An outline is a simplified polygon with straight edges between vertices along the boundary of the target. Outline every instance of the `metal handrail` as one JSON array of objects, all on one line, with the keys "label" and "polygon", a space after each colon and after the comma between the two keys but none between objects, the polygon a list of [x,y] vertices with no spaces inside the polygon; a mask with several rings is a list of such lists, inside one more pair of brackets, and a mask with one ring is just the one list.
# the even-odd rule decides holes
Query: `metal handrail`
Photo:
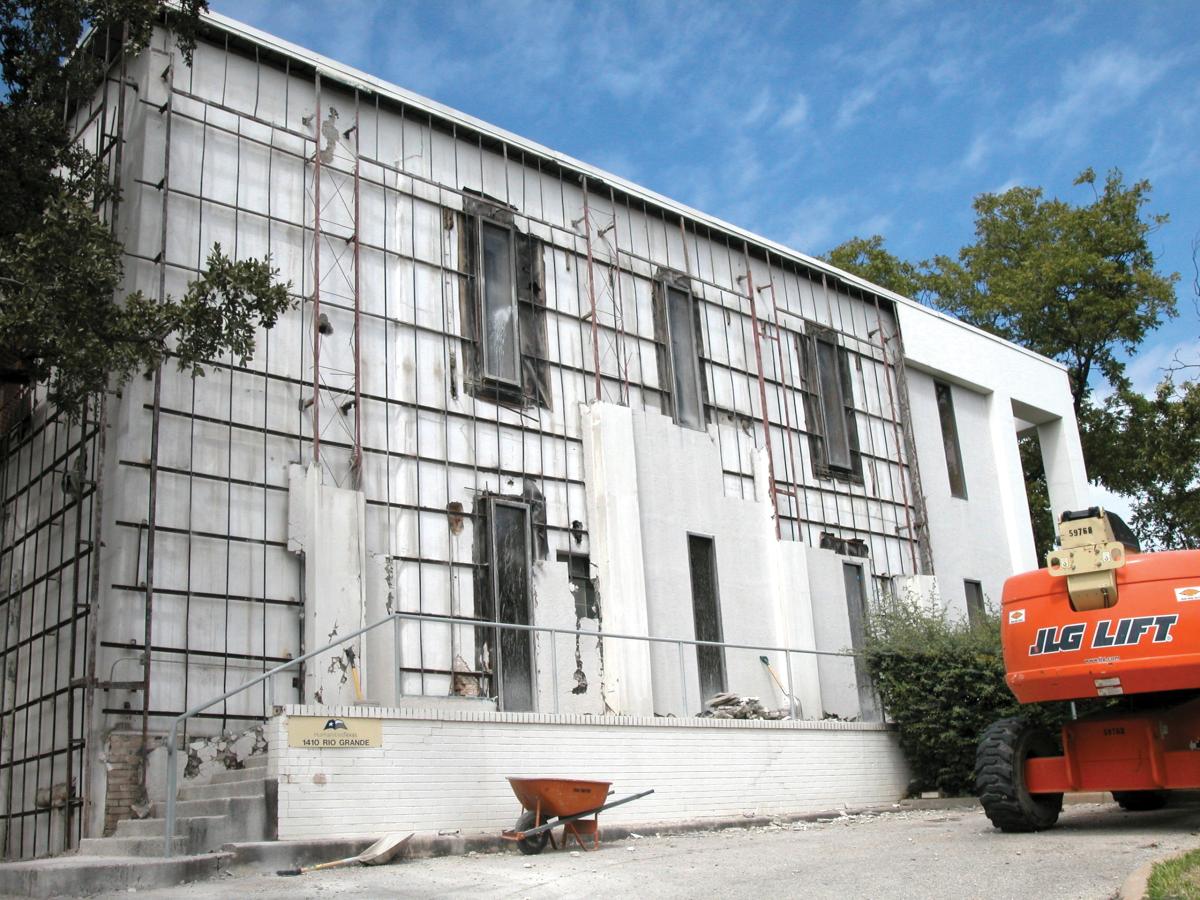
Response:
[{"label": "metal handrail", "polygon": [[[751,645],[693,639],[649,636],[489,621],[466,617],[427,613],[395,612],[383,619],[349,633],[332,642],[279,665],[209,701],[186,710],[172,720],[167,739],[167,800],[164,845],[164,857],[173,857],[176,817],[176,796],[178,788],[177,757],[177,739],[180,725],[188,719],[209,708],[259,684],[269,681],[274,676],[390,622],[394,625],[394,649],[395,691],[397,700],[403,696],[400,629],[401,621],[408,620],[441,624],[579,636],[597,639],[629,640],[674,645],[678,650],[683,700],[687,707],[686,669],[683,648],[688,646],[784,653],[788,687],[787,691],[790,713],[795,718],[796,704],[790,657],[794,653],[821,656],[853,658],[860,654],[848,651],[831,651],[763,645]],[[552,662],[553,694],[556,712],[558,703],[557,666]],[[556,660],[555,643],[551,641],[552,657]]]},{"label": "metal handrail", "polygon": [[215,698],[187,710],[173,719],[169,730],[167,744],[167,796],[166,825],[164,843],[164,857],[173,856],[173,844],[176,816],[176,799],[178,775],[176,758],[178,750],[176,745],[179,727],[185,720],[231,697],[268,680],[279,673],[293,667],[391,621],[400,622],[395,613],[386,618],[347,634],[335,641],[279,665],[245,683]]}]

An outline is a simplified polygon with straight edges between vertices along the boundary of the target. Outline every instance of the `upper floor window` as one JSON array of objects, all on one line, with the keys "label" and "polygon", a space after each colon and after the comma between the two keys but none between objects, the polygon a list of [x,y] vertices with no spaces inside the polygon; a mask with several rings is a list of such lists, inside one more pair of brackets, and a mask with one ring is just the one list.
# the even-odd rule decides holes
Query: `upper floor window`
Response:
[{"label": "upper floor window", "polygon": [[934,381],[943,445],[952,497],[963,499],[967,499],[967,491],[954,409],[951,385]]},{"label": "upper floor window", "polygon": [[699,309],[685,277],[674,273],[662,273],[655,286],[654,311],[660,382],[670,394],[672,416],[678,424],[700,430],[705,428],[705,390],[700,367]]},{"label": "upper floor window", "polygon": [[804,378],[805,410],[815,475],[861,478],[861,463],[848,350],[839,344],[836,333],[829,329],[810,325],[807,334],[798,336],[801,357],[804,361]]},{"label": "upper floor window", "polygon": [[520,352],[513,229],[481,218],[477,221],[479,232],[480,263],[477,273],[478,284],[477,293],[481,300],[481,339],[484,377],[511,384],[520,384]]},{"label": "upper floor window", "polygon": [[543,242],[519,228],[512,208],[467,196],[464,200],[463,217],[447,216],[447,223],[461,222],[459,251],[461,260],[460,320],[464,339],[463,370],[466,391],[505,404],[550,406],[549,364],[546,349]]}]

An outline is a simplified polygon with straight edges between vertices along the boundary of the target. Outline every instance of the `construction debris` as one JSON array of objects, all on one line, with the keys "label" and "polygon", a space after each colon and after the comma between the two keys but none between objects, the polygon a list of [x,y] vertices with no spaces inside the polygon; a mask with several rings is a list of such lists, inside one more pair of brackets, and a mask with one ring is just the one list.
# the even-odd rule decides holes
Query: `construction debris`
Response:
[{"label": "construction debris", "polygon": [[757,697],[742,697],[735,693],[726,691],[719,693],[710,698],[704,711],[696,715],[701,718],[763,720],[781,720],[791,718],[787,708],[773,709],[766,709]]}]

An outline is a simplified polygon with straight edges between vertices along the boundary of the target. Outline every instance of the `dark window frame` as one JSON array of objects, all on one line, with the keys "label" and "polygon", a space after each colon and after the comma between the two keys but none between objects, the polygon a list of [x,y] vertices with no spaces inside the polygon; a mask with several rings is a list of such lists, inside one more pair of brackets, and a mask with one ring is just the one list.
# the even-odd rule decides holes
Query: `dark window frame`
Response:
[{"label": "dark window frame", "polygon": [[[511,407],[523,408],[534,407],[553,409],[547,335],[547,310],[545,300],[545,242],[519,227],[515,209],[496,199],[464,189],[463,209],[459,212],[445,210],[445,227],[459,229],[459,303],[464,389],[475,397]],[[505,231],[510,235],[511,292],[516,325],[514,337],[516,358],[516,377],[511,379],[490,364],[485,318],[486,296],[483,255],[483,235],[485,226]],[[453,357],[450,362],[452,372],[457,366]],[[452,374],[452,392],[458,390]]]},{"label": "dark window frame", "polygon": [[934,379],[935,399],[938,410],[942,441],[951,496],[958,499],[968,500],[965,470],[957,426],[952,387],[949,383]]},{"label": "dark window frame", "polygon": [[[700,302],[692,290],[687,275],[669,270],[660,269],[654,279],[652,300],[660,389],[669,401],[671,417],[676,424],[699,431],[706,431],[708,422],[709,396],[702,360],[704,354],[703,331],[701,324]],[[687,310],[687,324],[690,328],[691,357],[682,367],[676,358],[674,332],[679,325],[672,313],[672,292],[683,295]],[[679,400],[680,388],[676,377],[684,373],[689,379],[695,394],[696,419],[685,420]]]},{"label": "dark window frame", "polygon": [[[524,622],[508,622],[508,624],[533,624],[533,565],[535,541],[534,510],[530,503],[518,498],[492,495],[482,498],[482,522],[486,530],[486,565],[476,569],[476,615],[482,622],[474,629],[478,670],[488,675],[488,695],[497,699],[500,710],[513,707],[506,698],[513,695],[513,690],[506,690],[504,655],[519,651],[527,654],[529,669],[528,675],[529,711],[536,711],[538,704],[536,647],[532,632],[495,628],[481,623],[508,621],[502,617],[502,596],[498,546],[499,540],[497,507],[519,510],[523,518],[524,544]],[[489,670],[482,655],[482,646],[487,643],[491,666]],[[515,682],[508,684],[509,689],[515,687]]]},{"label": "dark window frame", "polygon": [[[478,250],[475,271],[479,343],[482,363],[482,375],[485,380],[522,388],[522,356],[517,279],[517,241],[514,227],[480,215],[475,220],[475,239]],[[484,231],[503,234],[507,242],[508,278],[506,303],[512,320],[512,359],[507,361],[516,372],[511,378],[500,371],[501,366],[492,364],[492,334],[489,316],[487,267],[484,262],[486,250]]]},{"label": "dark window frame", "polygon": [[[801,383],[812,470],[815,477],[845,480],[860,484],[864,482],[862,457],[850,362],[850,352],[841,342],[835,330],[806,321],[804,332],[795,332],[797,354],[801,362]],[[843,465],[832,460],[829,450],[829,424],[831,420],[844,424],[847,464]],[[831,349],[837,371],[823,378],[820,360],[822,346]],[[829,397],[825,387],[834,384],[836,396]]]},{"label": "dark window frame", "polygon": [[973,627],[981,624],[986,616],[986,599],[981,582],[973,579],[964,579],[964,588],[965,602],[969,624]]},{"label": "dark window frame", "polygon": [[861,654],[865,649],[870,612],[868,595],[870,572],[865,565],[842,560],[842,570],[852,647],[855,652],[852,662],[854,667],[856,688],[862,721],[882,721],[882,716],[876,691],[868,670]]},{"label": "dark window frame", "polygon": [[[689,572],[689,584],[693,617],[693,633],[696,640],[710,640],[724,644],[724,634],[719,583],[719,572],[714,535],[687,531],[686,537]],[[697,645],[695,649],[701,703],[705,704],[711,696],[728,690],[728,670],[723,646],[719,647]],[[695,571],[697,561],[693,554],[693,541],[707,543],[710,565],[709,579],[712,587],[713,622],[715,626],[715,633],[705,637],[700,618]]]},{"label": "dark window frame", "polygon": [[557,562],[566,564],[568,568],[568,579],[574,599],[577,621],[600,618],[599,606],[595,586],[595,580],[591,574],[590,556],[587,554],[570,551],[557,551],[556,556]]}]

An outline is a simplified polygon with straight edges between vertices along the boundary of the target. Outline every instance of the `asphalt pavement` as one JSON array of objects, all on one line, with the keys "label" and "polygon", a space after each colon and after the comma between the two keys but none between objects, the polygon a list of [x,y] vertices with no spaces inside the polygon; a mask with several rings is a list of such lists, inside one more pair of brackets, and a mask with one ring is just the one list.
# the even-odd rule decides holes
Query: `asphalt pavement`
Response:
[{"label": "asphalt pavement", "polygon": [[137,892],[142,897],[188,900],[270,900],[299,897],[544,898],[578,897],[697,898],[893,898],[1096,898],[1114,898],[1125,878],[1143,863],[1200,846],[1200,801],[1152,812],[1126,813],[1111,803],[1066,806],[1057,828],[1039,834],[1007,835],[994,830],[978,808],[903,810],[872,816],[847,815],[832,821],[656,836],[653,832],[603,845],[598,852],[548,850],[536,857],[505,853],[400,861],[386,867],[330,870],[290,878],[271,875],[224,878],[178,888]]}]

